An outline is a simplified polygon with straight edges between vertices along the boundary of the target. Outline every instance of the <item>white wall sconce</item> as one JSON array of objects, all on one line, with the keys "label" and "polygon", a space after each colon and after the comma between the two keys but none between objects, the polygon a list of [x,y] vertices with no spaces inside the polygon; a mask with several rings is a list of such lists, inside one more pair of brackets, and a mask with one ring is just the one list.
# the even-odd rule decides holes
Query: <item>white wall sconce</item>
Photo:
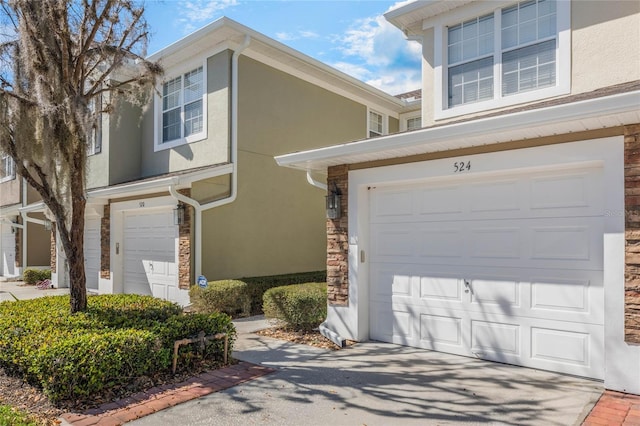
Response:
[{"label": "white wall sconce", "polygon": [[183,203],[179,203],[175,209],[173,210],[174,216],[174,225],[178,225],[179,226],[184,224],[185,218],[185,206]]}]

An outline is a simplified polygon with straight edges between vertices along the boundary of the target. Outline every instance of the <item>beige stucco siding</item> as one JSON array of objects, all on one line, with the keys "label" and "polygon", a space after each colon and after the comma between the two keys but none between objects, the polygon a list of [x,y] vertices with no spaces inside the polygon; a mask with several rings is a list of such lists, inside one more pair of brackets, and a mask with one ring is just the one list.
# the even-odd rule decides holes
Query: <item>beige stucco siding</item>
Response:
[{"label": "beige stucco siding", "polygon": [[[207,211],[203,215],[203,271],[208,279],[214,279],[320,270],[325,268],[326,254],[326,238],[324,201],[325,191],[307,184],[304,172],[278,167],[273,158],[275,155],[358,139],[366,132],[367,110],[365,106],[308,83],[243,56],[240,60],[239,77],[239,118],[238,193],[236,201],[231,204]],[[202,189],[194,185],[194,196],[204,196]]]},{"label": "beige stucco siding", "polygon": [[572,6],[572,93],[576,94],[590,91],[598,88],[640,79],[640,1],[573,1]]},{"label": "beige stucco siding", "polygon": [[141,118],[142,108],[124,100],[119,100],[116,109],[119,113],[117,117],[112,117],[109,123],[109,185],[112,185],[136,179],[140,176],[141,162],[141,146],[140,142],[141,136]]},{"label": "beige stucco siding", "polygon": [[21,202],[20,190],[22,179],[17,178],[1,183],[0,184],[0,206],[7,206],[17,204]]},{"label": "beige stucco siding", "polygon": [[112,119],[110,114],[102,114],[101,127],[100,126],[101,136],[101,152],[96,154],[89,155],[87,159],[87,172],[86,183],[87,189],[99,188],[107,186],[109,183],[109,165],[111,129],[110,122]]},{"label": "beige stucco siding", "polygon": [[[50,249],[51,233],[45,229],[43,225],[28,222],[27,237],[27,266],[50,266]],[[44,214],[38,213],[31,213],[29,216],[36,219],[44,220]]]},{"label": "beige stucco siding", "polygon": [[[152,176],[209,165],[221,163],[228,161],[228,148],[230,128],[229,124],[230,82],[230,71],[231,51],[225,51],[210,57],[206,61],[207,77],[207,133],[206,139],[169,149],[164,149],[154,152],[154,108],[153,104],[149,106],[144,115],[142,127],[141,167],[141,177]],[[177,77],[170,70],[165,70],[166,78],[172,78]]]},{"label": "beige stucco siding", "polygon": [[[640,20],[640,2],[623,0],[571,1],[571,76],[570,93],[562,96],[568,96],[592,91],[604,87],[640,79]],[[422,115],[423,127],[436,123],[434,116],[434,94],[439,96],[441,92],[439,87],[434,87],[434,29],[425,30],[423,41],[423,68],[422,72],[423,84],[423,108]],[[442,123],[472,116],[481,116],[485,111],[436,121]],[[492,111],[513,108],[512,104]],[[442,82],[446,82],[445,74]]]}]

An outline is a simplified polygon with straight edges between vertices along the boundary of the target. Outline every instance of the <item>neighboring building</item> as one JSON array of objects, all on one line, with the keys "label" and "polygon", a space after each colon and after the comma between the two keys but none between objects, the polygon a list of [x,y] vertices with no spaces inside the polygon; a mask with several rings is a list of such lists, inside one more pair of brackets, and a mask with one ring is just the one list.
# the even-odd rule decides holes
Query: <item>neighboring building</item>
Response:
[{"label": "neighboring building", "polygon": [[32,213],[32,208],[24,207],[30,204],[35,207],[39,198],[35,191],[28,188],[21,178],[16,175],[13,160],[8,156],[0,154],[0,278],[10,279],[20,277],[25,267],[46,268],[50,265],[50,231],[45,228],[45,217],[40,213]]},{"label": "neighboring building", "polygon": [[606,388],[640,394],[640,255],[640,201],[638,188],[640,135],[640,1],[524,1],[423,1],[409,3],[387,13],[386,18],[412,39],[422,40],[423,63],[421,130],[278,156],[278,164],[315,173],[328,173],[328,186],[342,191],[342,217],[327,222],[328,236],[327,254],[329,311],[326,326],[343,337],[358,340],[373,339],[603,380]]},{"label": "neighboring building", "polygon": [[[400,131],[400,118],[421,108],[419,102],[409,103],[375,89],[233,21],[224,17],[151,56],[149,60],[160,61],[166,73],[151,104],[145,110],[122,102],[113,116],[104,116],[88,160],[88,201],[85,228],[85,252],[88,289],[100,293],[146,293],[187,305],[189,288],[201,273],[210,280],[311,271],[325,269],[325,190],[314,188],[298,172],[277,167],[273,156],[365,137],[372,131],[382,135]],[[58,247],[53,266],[53,282],[61,286],[69,285],[63,251]]]}]

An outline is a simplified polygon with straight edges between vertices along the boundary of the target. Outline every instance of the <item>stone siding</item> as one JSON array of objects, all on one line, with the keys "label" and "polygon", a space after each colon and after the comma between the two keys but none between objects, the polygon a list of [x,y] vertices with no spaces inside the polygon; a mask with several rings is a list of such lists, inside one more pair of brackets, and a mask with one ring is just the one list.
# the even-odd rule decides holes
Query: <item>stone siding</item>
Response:
[{"label": "stone siding", "polygon": [[348,233],[348,174],[349,168],[345,165],[335,166],[329,168],[327,182],[330,191],[336,185],[341,194],[341,214],[340,218],[335,220],[327,219],[327,292],[329,305],[336,306],[349,306],[348,258],[349,254]]},{"label": "stone siding", "polygon": [[103,207],[103,216],[101,219],[101,240],[100,273],[100,278],[105,279],[110,279],[110,231],[110,202]]},{"label": "stone siding", "polygon": [[[185,204],[184,215],[184,220],[183,224],[179,226],[179,244],[178,263],[179,277],[178,282],[179,288],[188,290],[192,282],[193,282],[191,269],[192,251],[192,232],[191,234],[193,211],[193,207]],[[190,189],[184,189],[177,191],[185,196],[190,197],[191,193]]]},{"label": "stone siding", "polygon": [[625,339],[627,343],[640,344],[640,124],[625,127],[624,148],[625,194],[625,317]]}]

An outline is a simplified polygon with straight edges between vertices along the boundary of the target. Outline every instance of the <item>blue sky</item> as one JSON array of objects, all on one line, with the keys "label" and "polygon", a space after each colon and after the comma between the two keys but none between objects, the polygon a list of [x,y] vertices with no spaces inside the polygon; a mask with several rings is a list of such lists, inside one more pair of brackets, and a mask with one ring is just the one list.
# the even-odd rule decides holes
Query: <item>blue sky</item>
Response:
[{"label": "blue sky", "polygon": [[418,43],[406,41],[400,30],[387,23],[382,14],[396,5],[395,1],[370,1],[344,0],[340,1],[298,0],[278,1],[246,0],[146,0],[146,18],[151,27],[151,38],[148,52],[152,53],[176,41],[197,29],[221,17],[226,16],[308,55],[387,92],[393,95],[420,88],[420,49]]}]

